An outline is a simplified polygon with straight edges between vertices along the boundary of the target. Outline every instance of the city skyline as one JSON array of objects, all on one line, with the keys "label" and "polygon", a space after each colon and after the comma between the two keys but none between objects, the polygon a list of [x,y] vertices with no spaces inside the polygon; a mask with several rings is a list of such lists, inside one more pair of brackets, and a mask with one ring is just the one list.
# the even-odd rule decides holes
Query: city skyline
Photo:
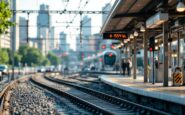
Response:
[{"label": "city skyline", "polygon": [[[59,38],[59,35],[62,31],[66,33],[67,35],[67,43],[70,43],[70,48],[75,49],[76,49],[76,38],[79,34],[80,19],[80,15],[70,14],[61,14],[63,15],[57,14],[51,14],[51,26],[55,27],[56,37],[57,38]],[[86,15],[91,18],[92,22],[92,34],[99,33],[102,24],[103,23],[96,20],[102,20],[102,15],[100,14],[84,14],[83,13],[82,18],[86,16]],[[108,1],[104,0],[100,2],[100,4],[95,7],[94,9],[92,5],[89,5],[94,3],[91,1],[85,6],[85,0],[84,1],[82,0],[81,5],[77,5],[82,7],[84,6],[86,7],[80,9],[86,11],[93,11],[91,10],[97,11],[101,11],[105,4],[109,2],[113,3],[113,1]],[[39,15],[37,14],[30,14],[29,17],[29,37],[33,37],[32,38],[36,37],[37,33],[36,32],[36,17]],[[66,6],[65,2],[61,2],[61,1],[56,4],[55,4],[57,0],[53,1],[47,0],[49,1],[44,2],[45,5],[48,5],[50,10],[64,10],[64,8],[61,9],[60,5],[61,6]],[[30,3],[30,0],[26,1],[26,2],[22,0],[17,0],[19,1],[19,5],[18,10],[30,10],[28,3]],[[36,1],[34,6],[31,7],[33,11],[34,10],[38,10],[40,6],[43,2],[42,0],[34,0]],[[68,10],[72,10],[76,9],[74,1],[72,2],[69,1],[68,5],[66,9]],[[21,14],[20,16],[27,18],[27,14]],[[68,21],[66,20],[72,20],[73,22],[72,24],[68,24]],[[77,1],[75,2],[79,3],[79,1]],[[67,29],[66,27],[69,25],[69,26]]]}]

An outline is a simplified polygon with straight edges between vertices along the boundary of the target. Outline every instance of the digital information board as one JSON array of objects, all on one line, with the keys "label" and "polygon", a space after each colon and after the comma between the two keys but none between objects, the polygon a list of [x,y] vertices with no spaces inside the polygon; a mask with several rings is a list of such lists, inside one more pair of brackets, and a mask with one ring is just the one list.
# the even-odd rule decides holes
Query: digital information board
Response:
[{"label": "digital information board", "polygon": [[103,39],[109,39],[118,40],[122,40],[127,39],[127,34],[125,33],[103,33]]}]

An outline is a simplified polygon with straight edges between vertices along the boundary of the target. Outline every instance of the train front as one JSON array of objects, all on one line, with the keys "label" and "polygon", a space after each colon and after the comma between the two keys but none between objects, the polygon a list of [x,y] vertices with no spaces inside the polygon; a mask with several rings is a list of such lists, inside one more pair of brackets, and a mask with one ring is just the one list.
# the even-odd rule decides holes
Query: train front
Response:
[{"label": "train front", "polygon": [[115,51],[111,50],[104,52],[103,58],[103,62],[104,70],[114,70],[115,69],[115,65],[117,60],[117,53]]}]

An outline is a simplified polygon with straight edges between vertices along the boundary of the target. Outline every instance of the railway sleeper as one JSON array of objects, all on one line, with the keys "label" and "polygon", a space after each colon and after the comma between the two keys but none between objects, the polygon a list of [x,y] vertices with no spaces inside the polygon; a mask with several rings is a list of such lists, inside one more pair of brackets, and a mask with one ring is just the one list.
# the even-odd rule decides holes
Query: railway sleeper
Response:
[{"label": "railway sleeper", "polygon": [[96,114],[101,114],[99,113],[103,114],[108,115],[113,115],[111,113],[105,110],[103,110],[103,109],[96,106],[87,102],[87,101],[81,99],[77,97],[71,95],[65,92],[59,91],[58,89],[47,86],[44,84],[38,82],[32,79],[32,83],[33,82],[38,85],[43,87],[61,96],[65,96],[66,97],[73,102],[77,103],[77,105],[85,105],[84,108],[88,105],[89,105],[89,107],[93,108],[92,111],[92,112]]},{"label": "railway sleeper", "polygon": [[[146,110],[151,112],[149,113],[153,112],[152,113],[168,114],[168,113],[160,111],[160,110],[155,109],[148,107],[146,107],[143,105],[138,104],[134,102],[131,102],[128,100],[121,99],[117,97],[108,95],[98,91],[95,91],[91,89],[80,86],[73,83],[71,83],[67,81],[61,80],[57,80],[54,78],[50,78],[45,76],[45,78],[51,81],[54,81],[55,82],[64,84],[78,89],[85,92],[90,94],[94,94],[94,96],[99,97],[104,100],[106,100],[111,103],[119,105],[120,104],[115,102],[120,101],[120,103],[125,103],[123,107],[127,107],[126,108],[130,109],[133,107],[131,106],[136,106],[137,108],[146,109]],[[107,97],[107,99],[103,98],[106,97]]]}]

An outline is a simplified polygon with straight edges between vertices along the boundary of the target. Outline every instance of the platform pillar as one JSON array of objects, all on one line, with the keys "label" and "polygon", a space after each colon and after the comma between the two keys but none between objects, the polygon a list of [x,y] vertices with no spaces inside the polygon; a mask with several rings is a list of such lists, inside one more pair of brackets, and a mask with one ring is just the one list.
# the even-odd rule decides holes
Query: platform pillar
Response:
[{"label": "platform pillar", "polygon": [[180,32],[176,33],[178,34],[177,41],[177,66],[180,66]]},{"label": "platform pillar", "polygon": [[165,22],[163,25],[163,47],[164,45],[163,51],[164,55],[163,53],[163,64],[164,68],[163,73],[164,80],[163,81],[163,86],[168,86],[168,52],[169,54],[168,49],[168,36],[169,38],[168,33],[169,33],[168,22]]},{"label": "platform pillar", "polygon": [[137,51],[136,53],[136,41],[137,37],[134,37],[134,55],[133,68],[133,79],[136,79],[136,68],[137,64],[136,55]]},{"label": "platform pillar", "polygon": [[144,34],[143,37],[144,41],[143,39],[144,44],[143,42],[144,46],[144,82],[146,83],[148,80],[148,75],[147,77],[148,71],[148,56],[147,49],[148,51],[147,46],[147,41],[148,35],[148,31],[147,30],[142,34]]}]

